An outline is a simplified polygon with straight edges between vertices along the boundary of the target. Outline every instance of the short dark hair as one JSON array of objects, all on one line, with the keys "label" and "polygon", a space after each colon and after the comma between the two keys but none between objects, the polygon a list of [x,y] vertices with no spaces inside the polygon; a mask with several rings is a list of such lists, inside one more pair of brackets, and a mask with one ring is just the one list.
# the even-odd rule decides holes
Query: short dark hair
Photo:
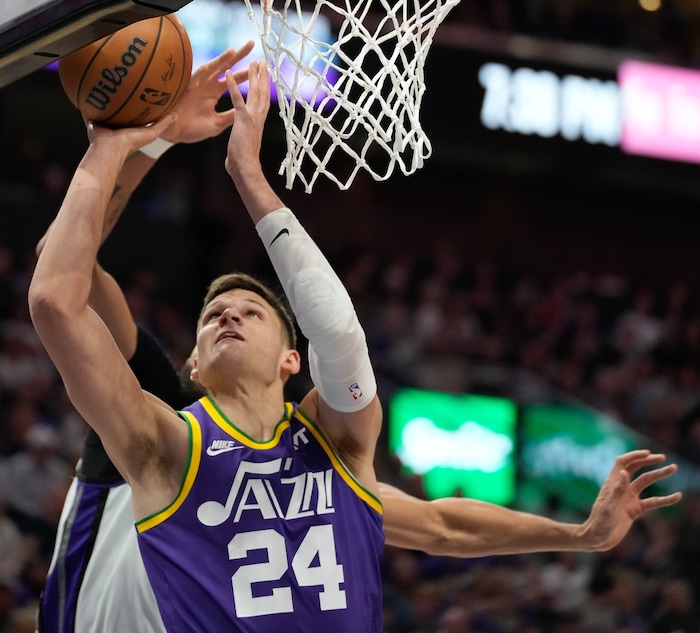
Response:
[{"label": "short dark hair", "polygon": [[291,312],[288,308],[283,295],[277,294],[261,281],[246,273],[236,272],[222,275],[214,279],[210,284],[205,295],[198,321],[198,326],[205,308],[213,299],[226,292],[232,290],[241,289],[250,291],[260,296],[274,309],[284,328],[288,345],[292,349],[296,349],[297,341],[295,322]]}]

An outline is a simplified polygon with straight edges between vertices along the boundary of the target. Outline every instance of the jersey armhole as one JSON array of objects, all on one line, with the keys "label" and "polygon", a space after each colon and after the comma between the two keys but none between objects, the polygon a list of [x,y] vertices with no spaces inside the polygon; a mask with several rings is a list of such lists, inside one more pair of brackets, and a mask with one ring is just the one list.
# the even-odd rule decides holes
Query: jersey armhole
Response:
[{"label": "jersey armhole", "polygon": [[345,482],[355,493],[360,498],[371,508],[381,516],[383,513],[383,507],[380,499],[364,488],[347,468],[340,457],[333,449],[331,445],[327,440],[322,430],[312,419],[308,417],[300,407],[296,406],[294,410],[294,414],[301,423],[312,433],[322,448],[329,458],[335,470]]},{"label": "jersey armhole", "polygon": [[142,519],[135,524],[139,534],[161,523],[174,514],[183,503],[192,487],[200,465],[202,444],[202,432],[198,421],[192,413],[185,411],[179,411],[178,415],[183,418],[188,427],[189,441],[189,451],[188,464],[184,474],[178,494],[173,502],[162,510]]}]

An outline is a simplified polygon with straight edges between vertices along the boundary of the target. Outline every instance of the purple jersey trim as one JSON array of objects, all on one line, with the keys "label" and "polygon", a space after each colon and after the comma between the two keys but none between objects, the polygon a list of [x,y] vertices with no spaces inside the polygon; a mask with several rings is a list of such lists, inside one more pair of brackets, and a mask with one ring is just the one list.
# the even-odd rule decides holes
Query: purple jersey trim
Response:
[{"label": "purple jersey trim", "polygon": [[123,482],[107,485],[88,484],[78,480],[73,500],[56,544],[57,551],[54,564],[48,575],[42,598],[39,620],[39,633],[72,633],[75,626],[76,606],[83,579],[90,560],[105,506],[110,490],[115,486],[123,485]]}]

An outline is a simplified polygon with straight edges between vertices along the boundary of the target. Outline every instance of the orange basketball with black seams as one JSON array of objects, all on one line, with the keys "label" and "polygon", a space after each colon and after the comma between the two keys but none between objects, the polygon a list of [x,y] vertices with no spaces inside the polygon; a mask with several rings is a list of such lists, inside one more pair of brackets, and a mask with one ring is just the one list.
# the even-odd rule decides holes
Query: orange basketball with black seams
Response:
[{"label": "orange basketball with black seams", "polygon": [[170,111],[189,83],[193,60],[191,43],[184,27],[176,16],[171,14],[135,22],[112,34],[60,59],[58,65],[60,81],[69,99],[88,119],[113,128],[146,125],[158,120]]}]

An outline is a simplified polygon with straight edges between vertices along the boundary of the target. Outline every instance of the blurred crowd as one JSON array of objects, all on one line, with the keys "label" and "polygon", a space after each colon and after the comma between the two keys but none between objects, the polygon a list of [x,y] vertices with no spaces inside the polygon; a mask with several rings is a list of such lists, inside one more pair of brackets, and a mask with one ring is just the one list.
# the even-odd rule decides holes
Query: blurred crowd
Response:
[{"label": "blurred crowd", "polygon": [[[383,251],[353,243],[324,248],[349,290],[366,331],[382,395],[402,385],[447,391],[501,395],[525,402],[570,398],[604,412],[700,469],[700,293],[687,279],[661,285],[633,280],[622,274],[553,270],[545,274],[495,258],[468,259],[458,244],[446,236],[417,248]],[[384,555],[385,633],[700,633],[700,492],[689,491],[675,513],[653,513],[640,520],[620,546],[605,554],[553,554],[458,560],[387,548]],[[37,602],[46,576],[63,501],[81,450],[85,423],[75,412],[29,320],[26,298],[35,258],[31,248],[15,250],[7,240],[0,248],[0,633],[34,633]],[[448,18],[490,31],[642,51],[681,65],[698,60],[696,25],[680,3],[664,0],[656,13],[642,10],[637,2],[476,0],[459,4]],[[121,279],[135,317],[161,340],[177,367],[188,356],[193,342],[192,310],[199,299],[173,297],[173,290],[193,280],[168,279],[161,269],[145,265]],[[148,187],[148,197],[139,200],[145,217],[183,227],[197,185],[176,168]],[[207,263],[214,275],[227,269],[232,229],[216,218],[216,190],[197,202],[201,231],[214,255]],[[377,468],[379,477],[422,495],[420,479],[402,479],[399,464],[380,447]],[[45,170],[42,183],[27,181],[45,190],[41,203],[55,209],[66,181],[66,172],[56,165]],[[558,519],[579,522],[585,518],[564,509],[553,499],[547,513]],[[291,388],[303,391],[309,378],[303,376]],[[196,283],[208,281],[207,266]],[[201,185],[216,189],[216,180]],[[236,244],[239,255],[247,246]]]},{"label": "blurred crowd", "polygon": [[398,382],[431,389],[504,395],[522,402],[549,400],[565,395],[588,404],[623,422],[656,442],[698,463],[700,459],[700,418],[693,411],[700,398],[700,299],[684,282],[659,290],[651,286],[633,287],[627,279],[612,274],[554,273],[548,277],[525,271],[505,270],[495,261],[482,261],[468,268],[457,249],[443,242],[432,253],[403,253],[384,260],[371,253],[360,254],[346,272],[346,281],[360,308],[362,321],[368,330],[375,365]]},{"label": "blurred crowd", "polygon": [[[386,393],[399,384],[450,391],[508,395],[522,401],[569,397],[597,407],[700,466],[700,424],[693,411],[700,398],[700,296],[682,283],[668,288],[636,287],[622,277],[555,274],[548,278],[499,266],[498,260],[470,265],[444,242],[427,250],[390,255],[359,249],[329,254],[353,297],[367,334],[381,389]],[[549,631],[656,633],[700,630],[700,571],[695,563],[700,555],[700,498],[690,493],[675,514],[652,513],[639,523],[621,545],[608,554],[566,554],[461,560],[441,558],[387,548],[384,560],[386,633],[499,633]],[[80,452],[85,424],[72,408],[29,320],[25,298],[33,264],[32,254],[17,255],[3,247],[0,256],[0,632],[32,632],[34,610],[46,574],[63,499]],[[176,362],[190,351],[192,331],[187,315],[177,313],[162,296],[158,271],[142,269],[125,287],[135,315],[162,340]],[[381,449],[378,462],[379,477],[403,486],[415,494],[422,494],[420,480],[402,480],[396,462]],[[583,518],[558,507],[555,499],[549,513],[562,520],[579,521]]]},{"label": "blurred crowd", "polygon": [[458,4],[448,17],[449,21],[468,25],[503,35],[528,35],[539,39],[560,41],[642,53],[655,56],[668,63],[691,65],[697,62],[700,49],[698,34],[700,30],[700,16],[694,3],[681,0],[627,0],[615,2],[600,0],[538,0],[531,2],[519,2],[515,0],[476,0]]}]

